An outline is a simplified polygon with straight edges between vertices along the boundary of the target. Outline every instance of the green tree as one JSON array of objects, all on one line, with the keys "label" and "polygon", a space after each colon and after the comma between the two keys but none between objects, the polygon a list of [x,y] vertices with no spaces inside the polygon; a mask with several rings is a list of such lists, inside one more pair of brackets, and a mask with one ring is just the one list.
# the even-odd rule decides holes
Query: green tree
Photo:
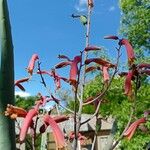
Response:
[{"label": "green tree", "polygon": [[137,53],[137,57],[138,55],[139,57],[143,55],[143,51],[148,52],[150,52],[150,1],[148,0],[120,0],[120,7],[122,12],[121,21],[121,32],[125,38],[126,36],[132,44]]},{"label": "green tree", "polygon": [[22,97],[21,97],[17,95],[15,98],[16,104],[16,106],[23,108],[26,110],[28,110],[32,108],[35,104],[35,101],[38,99],[37,96],[33,96],[25,97],[26,98]]}]

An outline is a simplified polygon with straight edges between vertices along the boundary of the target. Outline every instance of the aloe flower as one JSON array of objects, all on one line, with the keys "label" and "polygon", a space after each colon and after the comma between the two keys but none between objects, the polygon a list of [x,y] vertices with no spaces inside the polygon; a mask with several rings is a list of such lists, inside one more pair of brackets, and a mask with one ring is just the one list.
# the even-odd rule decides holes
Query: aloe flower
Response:
[{"label": "aloe flower", "polygon": [[52,70],[51,72],[51,76],[55,79],[54,80],[56,86],[56,90],[59,90],[57,89],[61,88],[61,80],[66,81],[64,82],[69,82],[68,79],[60,76],[54,71],[56,70]]},{"label": "aloe flower", "polygon": [[46,74],[50,76],[52,76],[51,72],[43,70],[41,71],[42,70],[38,71],[37,70],[37,74]]},{"label": "aloe flower", "polygon": [[125,45],[126,50],[128,58],[128,61],[130,65],[133,64],[134,60],[135,60],[135,56],[134,51],[131,45],[127,39],[124,39],[120,40],[119,44],[121,45]]},{"label": "aloe flower", "polygon": [[70,65],[71,65],[71,61],[65,61],[61,62],[56,65],[55,66],[56,69],[62,68],[67,66]]},{"label": "aloe flower", "polygon": [[93,7],[94,5],[93,0],[88,0],[88,6]]},{"label": "aloe flower", "polygon": [[54,67],[57,69],[68,66],[69,64],[71,66],[70,71],[70,75],[69,80],[67,80],[64,78],[66,80],[63,80],[68,82],[69,81],[71,85],[75,86],[76,84],[76,79],[78,72],[78,63],[80,63],[82,59],[81,56],[75,56],[73,60],[69,61],[61,62]]},{"label": "aloe flower", "polygon": [[109,39],[116,40],[120,39],[118,37],[113,35],[108,35],[110,36],[105,36],[104,39]]},{"label": "aloe flower", "polygon": [[44,123],[51,127],[53,131],[54,132],[52,132],[54,137],[57,149],[59,149],[60,147],[60,149],[65,147],[66,143],[65,144],[64,134],[63,133],[53,118],[48,115],[45,115],[43,118]]},{"label": "aloe flower", "polygon": [[70,84],[75,85],[76,83],[76,79],[78,72],[78,63],[82,62],[81,61],[81,56],[75,56],[72,62],[70,72],[70,79],[69,77]]},{"label": "aloe flower", "polygon": [[70,58],[64,55],[58,55],[58,58],[61,59],[66,59],[68,61],[72,61],[69,59]]},{"label": "aloe flower", "polygon": [[36,60],[39,59],[38,55],[37,54],[33,54],[29,62],[29,64],[27,68],[28,73],[32,76],[35,64]]},{"label": "aloe flower", "polygon": [[[56,123],[60,123],[68,120],[69,118],[69,117],[65,115],[60,115],[62,116],[53,117],[53,119]],[[40,127],[39,131],[40,129],[40,133],[44,133],[46,130],[49,124],[46,122]]]},{"label": "aloe flower", "polygon": [[135,121],[135,122],[131,124],[129,128],[124,132],[124,136],[128,138],[128,140],[130,140],[134,134],[138,126],[143,123],[146,123],[146,119],[145,118],[141,118]]},{"label": "aloe flower", "polygon": [[101,50],[101,48],[96,46],[88,46],[83,50],[87,52],[90,51]]},{"label": "aloe flower", "polygon": [[[78,133],[78,137],[77,135],[79,142],[80,140],[81,144],[84,144],[84,142],[87,138],[80,133]],[[74,132],[71,132],[69,136],[69,140],[72,142],[74,140],[75,136]]]},{"label": "aloe flower", "polygon": [[22,108],[18,107],[8,104],[7,103],[7,107],[5,112],[5,116],[8,116],[12,119],[16,119],[18,117],[23,117],[24,118],[27,114],[26,110],[25,110]]},{"label": "aloe flower", "polygon": [[124,90],[125,88],[125,94],[129,96],[133,95],[132,94],[132,80],[131,82],[133,75],[133,71],[129,71],[127,75],[126,76]]},{"label": "aloe flower", "polygon": [[115,65],[107,61],[100,58],[92,58],[85,60],[85,62],[86,66],[87,65],[93,62],[94,62],[100,65],[111,68],[115,67]]},{"label": "aloe flower", "polygon": [[26,116],[24,120],[20,131],[19,138],[20,142],[23,142],[25,139],[27,133],[30,126],[32,126],[33,122],[33,117],[37,115],[38,113],[39,112],[35,109],[31,109],[31,111],[30,109]]},{"label": "aloe flower", "polygon": [[23,91],[25,91],[25,89],[20,83],[26,82],[30,79],[29,78],[28,76],[27,78],[25,78],[15,81],[15,86],[16,86],[22,90]]},{"label": "aloe flower", "polygon": [[87,73],[95,70],[101,70],[100,67],[91,66],[87,68],[86,68],[85,72]]},{"label": "aloe flower", "polygon": [[137,68],[141,69],[145,68],[146,69],[150,69],[150,64],[144,63],[137,65]]},{"label": "aloe flower", "polygon": [[104,82],[108,82],[110,78],[108,71],[109,67],[102,66],[103,78]]},{"label": "aloe flower", "polygon": [[142,69],[141,74],[145,74],[149,76],[150,76],[150,70],[143,70]]}]

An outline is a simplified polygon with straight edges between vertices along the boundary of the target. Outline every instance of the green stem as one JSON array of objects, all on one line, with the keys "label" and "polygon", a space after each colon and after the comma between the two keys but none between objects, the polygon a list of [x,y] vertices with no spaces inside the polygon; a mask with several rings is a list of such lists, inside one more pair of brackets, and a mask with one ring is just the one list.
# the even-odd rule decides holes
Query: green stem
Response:
[{"label": "green stem", "polygon": [[[11,29],[10,25],[8,9],[7,4],[7,0],[0,0],[0,113],[4,112],[6,110],[7,104],[13,104],[14,106],[14,69],[13,46],[12,42]],[[14,121],[11,120],[3,115],[0,115],[0,150],[14,150],[16,149],[15,134],[15,125]]]}]

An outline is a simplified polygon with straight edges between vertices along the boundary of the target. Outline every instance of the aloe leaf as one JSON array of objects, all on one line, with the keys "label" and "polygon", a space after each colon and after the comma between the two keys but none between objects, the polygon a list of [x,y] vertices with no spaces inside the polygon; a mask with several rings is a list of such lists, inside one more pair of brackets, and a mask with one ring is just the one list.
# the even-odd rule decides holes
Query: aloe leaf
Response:
[{"label": "aloe leaf", "polygon": [[[5,110],[7,106],[7,104],[14,104],[14,62],[13,47],[12,40],[10,23],[9,18],[8,8],[7,4],[7,0],[0,0],[0,113],[2,114]],[[0,115],[0,149],[3,150],[14,150],[16,149],[15,134],[15,126],[14,121],[10,120],[10,119],[3,115]]]}]

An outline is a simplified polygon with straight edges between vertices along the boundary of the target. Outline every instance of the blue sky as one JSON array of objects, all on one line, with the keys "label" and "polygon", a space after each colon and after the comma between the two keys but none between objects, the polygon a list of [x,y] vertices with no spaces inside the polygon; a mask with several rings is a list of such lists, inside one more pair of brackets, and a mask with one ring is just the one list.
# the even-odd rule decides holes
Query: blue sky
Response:
[{"label": "blue sky", "polygon": [[[78,20],[74,20],[70,17],[72,13],[77,14],[86,14],[86,0],[27,0],[8,0],[9,9],[12,31],[13,41],[14,47],[15,69],[15,79],[19,79],[27,76],[28,75],[25,69],[28,65],[28,62],[33,53],[37,53],[40,58],[41,63],[42,61],[41,67],[46,70],[50,70],[53,66],[59,62],[58,57],[57,59],[58,54],[63,54],[68,55],[71,59],[76,55],[78,55],[80,50],[84,49],[85,43],[85,28]],[[115,43],[102,38],[106,35],[118,35],[119,28],[120,22],[120,12],[118,4],[118,0],[95,0],[95,5],[92,16],[91,21],[91,37],[90,44],[94,45],[103,46],[108,49],[108,53],[112,58],[115,57],[114,49]],[[43,94],[45,90],[39,82],[39,79],[36,75],[29,83],[25,83],[26,92],[32,95],[36,95],[40,90]],[[50,88],[53,88],[53,82],[47,78],[45,78]],[[67,76],[68,72],[64,73],[61,70],[60,75]],[[20,91],[17,87],[15,91]]]}]

